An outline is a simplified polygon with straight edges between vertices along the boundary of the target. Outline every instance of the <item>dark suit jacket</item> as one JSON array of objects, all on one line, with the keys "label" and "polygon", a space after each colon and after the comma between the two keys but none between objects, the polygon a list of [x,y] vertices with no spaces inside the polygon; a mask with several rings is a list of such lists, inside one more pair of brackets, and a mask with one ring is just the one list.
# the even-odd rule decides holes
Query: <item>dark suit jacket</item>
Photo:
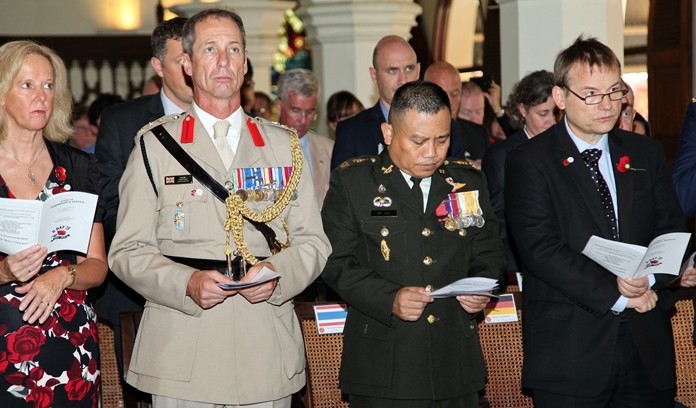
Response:
[{"label": "dark suit jacket", "polygon": [[[523,332],[524,348],[523,387],[567,395],[590,396],[598,394],[608,384],[621,318],[614,315],[610,309],[620,296],[615,276],[580,253],[592,234],[611,240],[610,229],[599,195],[581,156],[566,130],[563,120],[545,132],[526,142],[510,153],[506,161],[505,182],[506,212],[510,230],[518,248],[525,273],[524,283]],[[621,156],[629,156],[632,166],[646,170],[620,173],[614,168],[617,193],[620,241],[645,246],[659,234],[683,230],[683,220],[662,149],[657,141],[615,128],[608,134],[612,163],[616,164]],[[623,313],[651,382],[657,389],[664,390],[675,387],[674,349],[668,310],[673,307],[674,297],[664,286],[674,277],[655,274],[659,300],[655,308],[643,315],[627,308]]]},{"label": "dark suit jacket", "polygon": [[458,133],[461,135],[464,149],[468,154],[467,158],[475,160],[481,160],[483,157],[485,152],[490,146],[490,136],[485,126],[463,119],[457,118],[452,125],[452,134],[454,135]]},{"label": "dark suit jacket", "polygon": [[[336,131],[336,139],[333,150],[331,161],[331,168],[334,169],[343,162],[349,159],[366,155],[378,155],[378,145],[381,143],[386,150],[386,146],[381,129],[381,124],[386,122],[380,106],[379,100],[374,106],[359,113],[353,117],[339,122]],[[449,156],[459,158],[465,158],[463,142],[460,138],[452,136],[448,153]]]},{"label": "dark suit jacket", "polygon": [[696,213],[696,103],[691,102],[688,107],[681,133],[677,158],[674,164],[672,176],[676,191],[680,201],[681,206],[686,217],[693,217]]},{"label": "dark suit jacket", "polygon": [[507,267],[509,271],[519,271],[519,263],[517,251],[509,237],[505,212],[504,185],[504,180],[505,162],[510,151],[514,149],[524,142],[529,140],[524,130],[520,130],[507,137],[507,139],[492,146],[484,153],[481,165],[481,169],[486,176],[491,203],[499,222],[501,239],[505,248],[506,255],[508,260]]},{"label": "dark suit jacket", "polygon": [[[344,333],[344,347],[340,378],[343,393],[385,398],[408,399],[448,399],[478,391],[485,386],[485,368],[477,333],[477,323],[474,317],[463,310],[455,298],[437,299],[427,307],[417,322],[405,322],[391,314],[396,292],[404,286],[441,287],[467,276],[485,276],[500,280],[504,266],[504,258],[496,221],[489,203],[483,175],[463,161],[450,162],[434,172],[425,214],[418,210],[410,198],[411,190],[386,150],[379,156],[352,160],[333,171],[322,214],[325,231],[331,242],[333,250],[322,276],[324,280],[350,306]],[[483,228],[469,227],[465,234],[444,229],[436,219],[435,209],[453,189],[446,181],[447,177],[466,184],[460,191],[478,190],[480,202],[486,222]],[[383,195],[394,201],[389,207],[377,208],[372,201],[380,195],[380,185],[386,190]],[[390,256],[384,256],[385,246],[389,248]],[[375,210],[385,211],[380,215]]]},{"label": "dark suit jacket", "polygon": [[[164,111],[160,94],[145,96],[112,106],[104,111],[101,118],[95,153],[97,157],[102,191],[102,198],[105,209],[104,220],[105,240],[107,251],[115,233],[116,219],[119,202],[118,188],[121,177],[133,147],[136,134],[140,128],[164,115]],[[141,310],[144,302],[143,298],[120,281],[113,273],[109,273],[105,283],[99,290],[96,305],[97,314],[113,324],[118,324],[119,314],[124,311]]]}]

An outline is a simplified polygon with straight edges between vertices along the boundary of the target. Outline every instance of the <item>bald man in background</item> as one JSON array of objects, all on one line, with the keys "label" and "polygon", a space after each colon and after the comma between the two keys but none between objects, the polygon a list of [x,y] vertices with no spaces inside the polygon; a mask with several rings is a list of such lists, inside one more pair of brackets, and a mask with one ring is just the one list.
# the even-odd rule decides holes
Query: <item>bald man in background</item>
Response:
[{"label": "bald man in background", "polygon": [[[361,112],[352,118],[341,121],[336,131],[336,139],[332,154],[331,167],[335,168],[346,160],[363,155],[377,155],[386,147],[381,129],[381,124],[387,121],[392,99],[396,90],[404,84],[419,79],[420,67],[415,51],[405,39],[395,35],[388,35],[379,40],[373,52],[373,66],[369,68],[369,73],[373,83],[377,86],[379,93],[379,99],[374,106]],[[465,152],[460,138],[453,138],[448,155],[464,158]]]},{"label": "bald man in background", "polygon": [[480,168],[480,162],[484,153],[489,146],[488,135],[485,127],[471,121],[456,117],[461,103],[461,84],[458,70],[451,64],[445,61],[440,61],[432,64],[428,67],[424,75],[424,80],[434,83],[439,86],[447,93],[450,102],[452,115],[451,134],[452,139],[461,139],[465,152],[465,156],[475,167]]}]

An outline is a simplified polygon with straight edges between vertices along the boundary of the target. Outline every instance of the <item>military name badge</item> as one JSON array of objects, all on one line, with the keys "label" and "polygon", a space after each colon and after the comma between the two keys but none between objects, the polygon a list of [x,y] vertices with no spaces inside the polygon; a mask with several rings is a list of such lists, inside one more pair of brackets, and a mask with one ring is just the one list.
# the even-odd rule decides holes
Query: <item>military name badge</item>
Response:
[{"label": "military name badge", "polygon": [[[248,168],[237,168],[232,171],[232,179],[228,188],[235,192],[245,201],[268,201],[275,202],[284,190],[292,174],[292,166],[286,167],[270,167]],[[294,201],[297,197],[297,191],[294,191],[292,198]]]},{"label": "military name badge", "polygon": [[450,193],[444,201],[438,207],[436,213],[439,217],[444,218],[443,223],[444,228],[450,231],[460,230],[464,228],[475,226],[479,228],[483,227],[485,223],[479,201],[479,190],[475,190],[456,193]]},{"label": "military name badge", "polygon": [[193,183],[193,176],[191,175],[174,175],[172,176],[166,176],[164,177],[164,181],[165,185],[189,184]]}]

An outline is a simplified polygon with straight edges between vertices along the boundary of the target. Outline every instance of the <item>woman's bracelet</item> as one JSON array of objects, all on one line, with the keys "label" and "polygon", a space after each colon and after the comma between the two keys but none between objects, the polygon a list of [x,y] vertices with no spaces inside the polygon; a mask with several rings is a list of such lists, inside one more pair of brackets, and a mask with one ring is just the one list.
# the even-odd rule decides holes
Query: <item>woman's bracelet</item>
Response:
[{"label": "woman's bracelet", "polygon": [[66,267],[71,277],[71,281],[69,285],[66,287],[68,288],[72,287],[75,284],[77,276],[77,271],[75,267],[71,265],[66,266]]}]

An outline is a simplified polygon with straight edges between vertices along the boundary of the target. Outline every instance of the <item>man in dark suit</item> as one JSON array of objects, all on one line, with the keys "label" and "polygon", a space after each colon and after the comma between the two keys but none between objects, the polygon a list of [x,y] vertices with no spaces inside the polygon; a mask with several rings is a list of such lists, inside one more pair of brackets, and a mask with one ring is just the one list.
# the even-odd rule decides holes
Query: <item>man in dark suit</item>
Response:
[{"label": "man in dark suit", "polygon": [[[485,367],[477,334],[476,316],[489,301],[487,296],[469,295],[435,299],[429,293],[464,277],[478,276],[500,279],[505,263],[496,220],[489,202],[483,174],[464,161],[448,161],[446,157],[450,136],[451,113],[448,98],[441,88],[427,81],[416,81],[404,85],[396,91],[388,122],[381,125],[387,148],[378,156],[354,158],[333,171],[322,213],[324,228],[333,248],[322,277],[350,307],[344,333],[344,348],[340,376],[341,390],[349,395],[351,408],[443,407],[478,408],[478,393],[485,385]],[[478,214],[479,225],[464,226],[460,217]]]},{"label": "man in dark suit", "polygon": [[644,246],[660,234],[683,230],[683,220],[662,149],[656,141],[615,128],[626,88],[622,87],[620,61],[609,48],[595,39],[580,38],[558,55],[555,63],[553,97],[559,108],[565,110],[565,119],[511,152],[506,163],[505,180],[506,210],[509,227],[519,251],[525,272],[523,318],[524,360],[522,385],[531,390],[535,407],[606,407],[623,406],[651,408],[672,407],[675,388],[674,353],[669,314],[674,302],[673,294],[665,288],[673,276],[651,275],[634,279],[620,279],[581,253],[591,235]]},{"label": "man in dark suit", "polygon": [[500,234],[505,248],[508,261],[508,272],[515,272],[520,271],[517,250],[508,234],[505,214],[504,179],[505,162],[508,154],[522,143],[546,130],[556,123],[556,117],[554,113],[557,108],[551,94],[553,86],[553,74],[544,70],[539,70],[527,75],[514,85],[507,102],[507,113],[512,124],[519,130],[507,137],[504,141],[496,143],[485,152],[481,164],[481,168],[487,179],[491,202],[500,223]]},{"label": "man in dark suit", "polygon": [[432,63],[427,69],[424,75],[424,80],[432,82],[439,86],[447,93],[452,109],[451,135],[462,140],[466,158],[475,167],[480,168],[480,163],[484,153],[489,148],[489,137],[485,127],[479,124],[463,119],[457,117],[461,100],[461,84],[458,70],[451,64],[444,61]]},{"label": "man in dark suit", "polygon": [[[175,18],[157,25],[151,37],[152,54],[151,64],[157,75],[162,78],[162,88],[159,93],[145,96],[110,107],[102,113],[95,152],[98,160],[102,191],[101,198],[105,206],[104,222],[106,248],[108,248],[115,233],[116,217],[119,204],[118,186],[129,156],[134,146],[134,140],[139,128],[167,114],[180,113],[186,110],[192,101],[192,92],[182,68],[182,41],[181,34],[186,18]],[[120,313],[128,311],[141,311],[144,299],[110,272],[105,283],[100,289],[96,303],[97,314],[111,323],[114,328],[119,367],[123,367],[120,353],[119,318]]]},{"label": "man in dark suit", "polygon": [[[373,54],[373,66],[369,68],[370,77],[379,90],[379,100],[374,106],[359,113],[353,117],[340,122],[336,130],[336,139],[333,150],[331,162],[331,169],[335,168],[343,162],[348,159],[364,155],[375,155],[380,153],[386,145],[381,132],[381,124],[386,122],[389,112],[392,99],[396,90],[405,83],[413,81],[419,78],[420,64],[417,60],[415,52],[408,42],[399,36],[391,35],[382,38],[375,47]],[[450,147],[449,156],[464,158],[464,149],[460,140],[454,139]]]},{"label": "man in dark suit", "polygon": [[673,167],[673,180],[681,206],[685,216],[689,218],[696,215],[696,99],[692,99],[688,106],[681,132],[679,147],[677,157]]}]

